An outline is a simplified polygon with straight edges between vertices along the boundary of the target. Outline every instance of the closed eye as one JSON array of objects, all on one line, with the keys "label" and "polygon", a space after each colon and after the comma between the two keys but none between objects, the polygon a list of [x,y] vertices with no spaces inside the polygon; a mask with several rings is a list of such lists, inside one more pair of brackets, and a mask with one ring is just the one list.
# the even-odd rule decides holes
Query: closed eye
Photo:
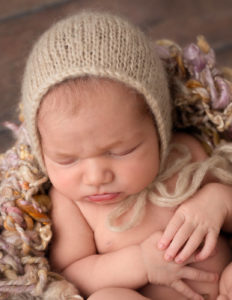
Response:
[{"label": "closed eye", "polygon": [[55,161],[57,164],[65,166],[71,165],[78,162],[78,159],[76,158],[66,158],[68,159],[64,158],[66,159],[62,159]]},{"label": "closed eye", "polygon": [[118,151],[111,151],[110,150],[109,155],[116,156],[125,156],[134,152],[141,144],[140,142],[139,144],[134,147],[121,151],[117,152]]}]

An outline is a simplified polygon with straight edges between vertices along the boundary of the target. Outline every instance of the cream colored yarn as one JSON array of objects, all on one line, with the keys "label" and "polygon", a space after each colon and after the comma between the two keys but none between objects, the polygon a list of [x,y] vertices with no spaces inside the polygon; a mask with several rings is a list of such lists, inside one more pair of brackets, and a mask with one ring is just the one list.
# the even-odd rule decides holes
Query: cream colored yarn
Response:
[{"label": "cream colored yarn", "polygon": [[161,61],[155,51],[152,47],[150,42],[143,33],[125,20],[110,14],[104,13],[83,12],[58,22],[45,32],[34,46],[27,62],[22,87],[22,93],[23,113],[26,125],[30,138],[33,151],[41,167],[45,172],[41,151],[36,122],[37,113],[42,99],[51,87],[70,78],[82,77],[88,75],[113,79],[122,82],[136,90],[144,96],[154,116],[160,138],[161,150],[161,165],[163,165],[167,152],[167,147],[170,139],[171,131],[171,107],[167,82]]}]

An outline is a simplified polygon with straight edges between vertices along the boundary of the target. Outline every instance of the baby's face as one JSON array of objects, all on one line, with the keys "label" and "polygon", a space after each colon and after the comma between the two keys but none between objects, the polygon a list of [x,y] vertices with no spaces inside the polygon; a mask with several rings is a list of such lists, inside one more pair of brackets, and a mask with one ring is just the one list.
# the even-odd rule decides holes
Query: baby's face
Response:
[{"label": "baby's face", "polygon": [[[154,124],[150,116],[144,111],[143,99],[120,84],[113,82],[108,82],[102,79],[99,86],[93,86],[92,82],[87,82],[80,88],[78,94],[74,89],[65,94],[60,87],[56,92],[57,101],[78,101],[78,111],[71,113],[63,109],[52,109],[38,122],[45,165],[50,179],[54,187],[65,196],[75,201],[87,201],[99,204],[109,204],[121,201],[130,195],[140,192],[153,181],[159,169],[159,148],[157,135]],[[49,104],[49,93],[44,100],[42,107]],[[64,99],[65,96],[72,99]]]}]

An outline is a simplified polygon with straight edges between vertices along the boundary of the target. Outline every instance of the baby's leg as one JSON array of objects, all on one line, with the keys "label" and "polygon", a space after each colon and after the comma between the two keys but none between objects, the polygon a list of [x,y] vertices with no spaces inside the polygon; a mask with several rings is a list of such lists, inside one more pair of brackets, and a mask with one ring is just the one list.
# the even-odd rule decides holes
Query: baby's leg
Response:
[{"label": "baby's leg", "polygon": [[112,300],[152,300],[150,299],[145,297],[135,291],[130,289],[120,288],[106,288],[96,292],[89,297],[88,300],[105,300],[103,299]]},{"label": "baby's leg", "polygon": [[220,297],[219,295],[218,300],[232,300],[232,263],[230,263],[224,270],[221,277],[219,287],[220,293]]},{"label": "baby's leg", "polygon": [[[213,256],[202,262],[195,263],[191,265],[197,268],[207,271],[217,272],[220,276],[222,272],[231,260],[231,251],[226,240],[220,236],[217,245],[216,254]],[[182,296],[176,292],[172,289],[164,286],[158,286],[148,285],[139,291],[145,296],[149,297],[154,300],[165,300],[170,299],[187,300],[187,298]],[[193,290],[202,295],[205,299],[210,300],[216,300],[219,293],[219,282],[205,282],[189,281],[185,280]]]}]

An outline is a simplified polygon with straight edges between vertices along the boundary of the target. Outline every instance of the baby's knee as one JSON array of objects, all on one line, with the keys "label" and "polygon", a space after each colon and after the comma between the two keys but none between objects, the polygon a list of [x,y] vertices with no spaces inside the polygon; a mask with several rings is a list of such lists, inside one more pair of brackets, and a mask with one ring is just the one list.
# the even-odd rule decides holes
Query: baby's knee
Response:
[{"label": "baby's knee", "polygon": [[104,289],[99,290],[91,295],[88,299],[89,300],[101,300],[105,299],[110,300],[119,300],[117,299],[124,300],[148,300],[150,299],[143,296],[137,292],[133,290],[124,288],[106,288]]},{"label": "baby's knee", "polygon": [[230,263],[224,270],[222,273],[220,280],[219,287],[220,295],[225,296],[223,297],[227,296],[228,297],[224,299],[232,299],[232,263]]}]

